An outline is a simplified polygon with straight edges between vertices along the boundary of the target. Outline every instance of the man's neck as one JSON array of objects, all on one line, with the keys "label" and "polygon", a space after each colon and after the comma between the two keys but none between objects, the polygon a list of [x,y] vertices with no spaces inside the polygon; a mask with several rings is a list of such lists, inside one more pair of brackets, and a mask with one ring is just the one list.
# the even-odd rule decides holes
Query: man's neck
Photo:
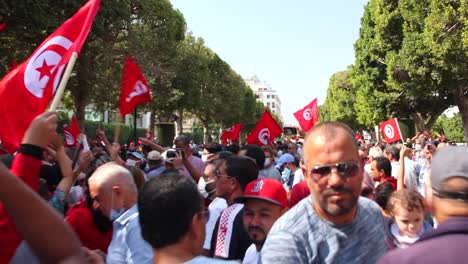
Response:
[{"label": "man's neck", "polygon": [[238,189],[236,189],[230,196],[227,200],[227,202],[229,206],[233,204],[235,199],[243,194],[242,190]]},{"label": "man's neck", "polygon": [[161,249],[155,249],[154,252],[154,259],[153,263],[179,264],[182,263],[189,261],[197,256],[188,250],[182,246],[178,245],[180,244],[175,244],[177,245],[168,246]]}]

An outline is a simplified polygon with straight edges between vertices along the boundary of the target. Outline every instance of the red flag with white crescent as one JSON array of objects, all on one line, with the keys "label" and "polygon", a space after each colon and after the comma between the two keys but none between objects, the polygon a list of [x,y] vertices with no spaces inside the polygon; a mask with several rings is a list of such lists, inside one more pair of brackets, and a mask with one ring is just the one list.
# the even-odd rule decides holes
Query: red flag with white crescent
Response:
[{"label": "red flag with white crescent", "polygon": [[384,122],[380,123],[380,128],[385,138],[387,143],[391,143],[397,141],[402,140],[403,137],[402,137],[397,118],[393,118]]},{"label": "red flag with white crescent", "polygon": [[237,142],[239,138],[240,133],[243,125],[242,123],[238,123],[226,130],[220,137],[220,139],[225,141],[230,139],[231,140],[234,142]]},{"label": "red flag with white crescent", "polygon": [[78,142],[78,138],[81,133],[78,123],[75,116],[73,116],[71,122],[71,126],[64,125],[63,130],[64,128],[65,140],[65,146],[69,147],[72,146],[76,146]]},{"label": "red flag with white crescent", "polygon": [[248,136],[246,140],[248,144],[254,144],[262,146],[264,145],[268,145],[274,141],[275,137],[279,136],[283,131],[282,129],[275,120],[269,112],[266,109],[264,113],[254,129]]},{"label": "red flag with white crescent", "polygon": [[302,129],[306,132],[307,132],[311,129],[312,129],[316,122],[318,122],[318,107],[317,98],[316,98],[306,106],[303,108],[299,110],[294,113],[295,118],[297,119]]},{"label": "red flag with white crescent", "polygon": [[146,102],[151,102],[152,99],[149,87],[140,69],[131,57],[127,56],[125,59],[123,70],[122,86],[119,104],[120,113],[122,117],[131,112],[138,104]]},{"label": "red flag with white crescent", "polygon": [[5,147],[12,153],[17,150],[26,130],[34,118],[41,113],[43,113],[53,97],[53,92],[57,87],[66,65],[70,59],[73,52],[79,53],[90,30],[94,19],[99,9],[100,0],[90,0],[74,14],[71,18],[66,21],[39,46],[26,61],[8,73],[0,82],[0,137]]}]

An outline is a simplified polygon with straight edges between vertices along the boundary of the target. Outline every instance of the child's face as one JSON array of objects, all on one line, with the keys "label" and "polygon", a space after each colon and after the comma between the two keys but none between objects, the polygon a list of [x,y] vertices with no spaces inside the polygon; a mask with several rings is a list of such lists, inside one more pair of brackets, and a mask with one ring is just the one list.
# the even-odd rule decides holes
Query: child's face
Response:
[{"label": "child's face", "polygon": [[424,214],[423,210],[419,209],[413,209],[411,212],[399,205],[398,204],[395,209],[395,213],[393,217],[396,224],[397,225],[401,235],[411,237],[415,237],[419,233],[423,226]]}]

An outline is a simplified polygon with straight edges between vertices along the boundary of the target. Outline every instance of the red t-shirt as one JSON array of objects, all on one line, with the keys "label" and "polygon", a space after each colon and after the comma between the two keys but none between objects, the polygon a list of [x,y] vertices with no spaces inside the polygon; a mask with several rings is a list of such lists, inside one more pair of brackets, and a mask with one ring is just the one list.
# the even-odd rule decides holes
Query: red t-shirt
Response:
[{"label": "red t-shirt", "polygon": [[78,207],[70,210],[68,216],[66,220],[78,236],[83,246],[91,250],[98,249],[106,253],[112,238],[112,227],[105,233],[103,233],[94,225],[92,213],[88,208],[84,207]]},{"label": "red t-shirt", "polygon": [[394,191],[396,191],[397,187],[397,180],[395,178],[391,177],[386,177],[380,184],[384,183],[385,182],[389,182],[392,186]]},{"label": "red t-shirt", "polygon": [[306,180],[303,181],[297,184],[293,187],[291,191],[290,202],[290,206],[291,208],[304,198],[310,195],[310,190],[307,184]]}]

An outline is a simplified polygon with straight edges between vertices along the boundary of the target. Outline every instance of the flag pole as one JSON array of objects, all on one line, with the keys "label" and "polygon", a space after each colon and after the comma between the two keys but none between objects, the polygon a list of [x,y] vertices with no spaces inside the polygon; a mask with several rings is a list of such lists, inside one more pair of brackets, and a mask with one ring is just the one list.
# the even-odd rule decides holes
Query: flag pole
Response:
[{"label": "flag pole", "polygon": [[119,137],[121,125],[122,119],[122,115],[119,113],[118,112],[117,119],[117,123],[115,128],[114,139],[114,143],[119,143]]},{"label": "flag pole", "polygon": [[77,51],[73,52],[65,70],[65,72],[61,80],[50,107],[49,111],[56,111],[56,110],[58,106],[61,101],[65,88],[71,74],[73,68],[78,56],[78,55]]}]

